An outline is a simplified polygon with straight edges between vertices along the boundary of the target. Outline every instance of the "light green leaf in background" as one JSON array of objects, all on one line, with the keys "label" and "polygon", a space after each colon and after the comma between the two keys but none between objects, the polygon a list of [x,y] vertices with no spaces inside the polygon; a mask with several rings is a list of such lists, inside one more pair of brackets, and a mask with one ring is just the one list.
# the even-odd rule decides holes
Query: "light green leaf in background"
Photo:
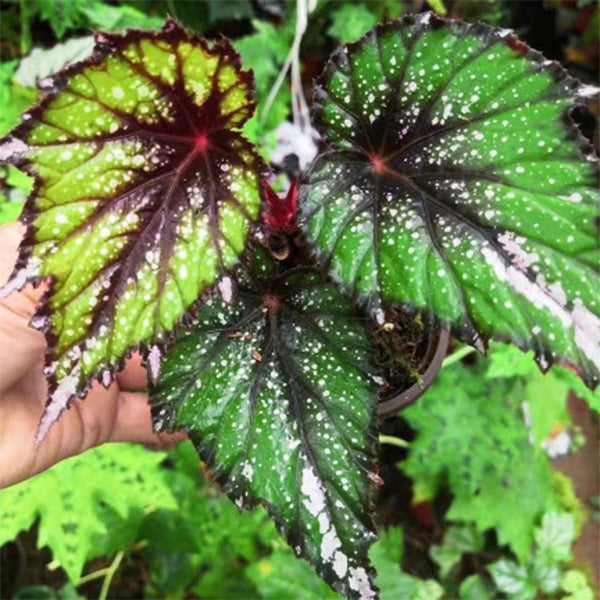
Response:
[{"label": "light green leaf in background", "polygon": [[534,531],[544,511],[558,502],[551,484],[549,462],[544,453],[531,444],[529,431],[525,424],[522,406],[523,393],[520,381],[499,379],[485,382],[485,365],[480,362],[472,369],[456,363],[441,372],[436,381],[420,400],[403,412],[403,416],[416,431],[416,438],[411,442],[409,456],[401,466],[402,470],[413,479],[418,489],[422,480],[426,486],[447,484],[453,497],[446,519],[472,523],[481,534],[491,527],[496,529],[500,544],[508,544],[522,561],[531,552]]},{"label": "light green leaf in background", "polygon": [[361,37],[366,31],[374,26],[377,22],[377,17],[375,13],[367,8],[363,3],[340,3],[340,7],[333,11],[331,15],[331,25],[328,30],[328,34],[333,37],[343,44],[354,41]]},{"label": "light green leaf in background", "polygon": [[95,555],[94,543],[97,536],[107,533],[101,511],[103,503],[108,504],[122,520],[126,520],[130,512],[136,509],[175,508],[176,503],[162,470],[156,468],[166,458],[164,453],[151,451],[138,444],[107,444],[61,462],[44,472],[23,482],[0,490],[0,545],[15,538],[18,533],[28,529],[39,517],[38,547],[48,546],[54,558],[64,570],[72,583],[77,583],[87,559]]},{"label": "light green leaf in background", "polygon": [[575,525],[575,520],[573,514],[554,511],[548,511],[543,516],[541,524],[535,533],[535,541],[537,545],[537,551],[546,554],[555,561],[569,561],[572,557],[572,553],[571,548],[576,536]]},{"label": "light green leaf in background", "polygon": [[531,581],[526,567],[518,564],[511,560],[503,558],[489,566],[488,569],[492,575],[497,586],[500,591],[505,593],[510,598],[516,600],[534,600],[537,596],[537,589],[534,583]]},{"label": "light green leaf in background", "polygon": [[[78,38],[72,38],[62,43],[57,44],[47,49],[36,47],[25,57],[21,60],[14,74],[14,79],[19,85],[30,88],[36,88],[39,82],[45,78],[56,73],[68,65],[83,60],[89,56],[94,46],[94,39],[92,35]],[[21,112],[28,107],[24,106]]]}]

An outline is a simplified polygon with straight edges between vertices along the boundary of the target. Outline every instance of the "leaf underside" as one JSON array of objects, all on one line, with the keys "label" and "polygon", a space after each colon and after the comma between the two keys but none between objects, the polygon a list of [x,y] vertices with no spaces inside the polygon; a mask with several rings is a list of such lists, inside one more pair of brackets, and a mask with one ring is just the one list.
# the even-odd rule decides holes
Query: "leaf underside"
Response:
[{"label": "leaf underside", "polygon": [[546,60],[510,34],[484,25],[447,21],[428,13],[380,25],[359,41],[334,53],[315,89],[315,121],[330,148],[316,160],[300,193],[301,221],[307,228],[323,264],[329,265],[336,280],[362,297],[376,314],[393,302],[432,311],[464,341],[482,347],[491,336],[534,351],[541,369],[562,358],[574,363],[589,386],[597,385],[600,367],[600,327],[598,207],[598,163],[567,113],[591,89],[581,87],[556,63]]},{"label": "leaf underside", "polygon": [[33,319],[33,325],[45,330],[48,341],[49,401],[39,434],[40,438],[74,396],[84,394],[95,376],[107,386],[128,352],[139,347],[154,365],[160,359],[160,347],[185,313],[222,274],[237,261],[252,222],[258,217],[260,202],[258,187],[263,165],[250,144],[237,132],[255,108],[249,99],[254,85],[250,74],[240,70],[238,57],[227,41],[218,41],[210,48],[205,40],[190,35],[173,21],[168,19],[160,33],[131,30],[123,35],[97,33],[93,57],[42,83],[49,92],[39,105],[24,115],[22,124],[0,143],[0,157],[35,176],[36,186],[20,219],[29,226],[14,273],[3,294],[50,276],[53,283],[44,309]]},{"label": "leaf underside", "polygon": [[334,589],[354,598],[370,598],[376,595],[366,551],[376,537],[371,515],[369,474],[375,463],[376,392],[373,374],[369,366],[369,341],[364,329],[340,294],[315,273],[278,272],[273,260],[256,255],[251,270],[253,277],[241,272],[236,298],[227,305],[215,291],[199,311],[197,325],[181,336],[166,356],[157,386],[151,390],[154,424],[159,431],[185,427],[212,474],[240,508],[264,503],[296,552],[310,561],[319,573]]}]

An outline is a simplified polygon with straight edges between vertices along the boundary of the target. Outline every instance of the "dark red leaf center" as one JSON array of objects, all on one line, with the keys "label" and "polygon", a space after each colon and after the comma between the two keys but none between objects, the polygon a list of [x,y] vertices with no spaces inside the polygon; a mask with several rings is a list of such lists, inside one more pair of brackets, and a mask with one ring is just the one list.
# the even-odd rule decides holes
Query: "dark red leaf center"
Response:
[{"label": "dark red leaf center", "polygon": [[369,155],[369,159],[371,163],[373,172],[380,175],[386,173],[388,169],[384,158],[378,155]]},{"label": "dark red leaf center", "polygon": [[273,294],[269,293],[265,293],[263,297],[263,303],[266,308],[270,311],[276,311],[279,307],[281,303],[279,297]]},{"label": "dark red leaf center", "polygon": [[208,149],[210,144],[209,137],[206,133],[197,133],[194,137],[194,148],[197,153],[203,153]]}]

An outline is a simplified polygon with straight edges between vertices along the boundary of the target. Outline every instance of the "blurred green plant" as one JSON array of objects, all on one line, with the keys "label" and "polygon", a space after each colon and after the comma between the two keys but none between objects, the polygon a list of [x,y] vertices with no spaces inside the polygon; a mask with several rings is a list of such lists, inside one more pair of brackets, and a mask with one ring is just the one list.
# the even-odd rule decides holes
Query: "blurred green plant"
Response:
[{"label": "blurred green plant", "polygon": [[[166,458],[164,453],[153,452],[134,444],[107,444],[57,464],[51,469],[23,482],[0,491],[0,544],[14,539],[18,533],[28,529],[39,519],[38,548],[48,546],[51,550],[56,564],[62,567],[72,583],[78,583],[85,561],[102,554],[114,544],[114,536],[125,530],[125,537],[135,536],[136,524],[140,523],[144,512],[162,508],[175,508],[176,504],[163,472],[156,467]],[[118,527],[126,522],[126,528]]]},{"label": "blurred green plant", "polygon": [[580,599],[593,598],[593,590],[587,583],[582,573],[572,569],[561,573],[561,567],[570,563],[572,559],[571,547],[575,539],[575,524],[573,515],[563,512],[549,511],[544,514],[540,525],[534,531],[536,550],[530,559],[521,564],[509,558],[503,558],[487,567],[498,589],[510,599],[519,600],[532,600],[544,596],[555,597],[558,595],[565,597],[559,591],[567,592]]},{"label": "blurred green plant", "polygon": [[[402,414],[417,433],[415,440],[411,443],[409,456],[400,467],[414,482],[415,492],[419,500],[433,498],[445,484],[454,496],[447,518],[454,521],[473,522],[480,533],[495,527],[501,544],[508,544],[522,561],[527,558],[533,539],[533,527],[547,506],[557,506],[551,482],[551,469],[546,454],[530,443],[530,431],[525,423],[522,406],[527,385],[522,379],[509,375],[490,382],[488,376],[488,364],[479,361],[472,367],[457,363],[443,370],[435,383],[419,401]],[[492,350],[489,369],[493,367],[495,354]],[[558,402],[566,403],[566,392]]]},{"label": "blurred green plant", "polygon": [[328,30],[328,34],[343,44],[357,40],[369,29],[373,27],[378,21],[377,15],[363,4],[340,3],[339,7],[332,11],[331,16],[331,25]]},{"label": "blurred green plant", "polygon": [[268,22],[257,20],[253,21],[254,33],[236,40],[234,44],[241,56],[244,65],[253,70],[256,84],[255,96],[258,103],[256,111],[252,117],[245,125],[243,130],[246,137],[258,145],[261,149],[266,159],[274,144],[274,131],[278,125],[289,117],[290,111],[291,92],[288,86],[281,86],[273,102],[266,113],[266,101],[270,91],[286,59],[294,35],[295,19],[291,16],[278,26],[272,24]]}]

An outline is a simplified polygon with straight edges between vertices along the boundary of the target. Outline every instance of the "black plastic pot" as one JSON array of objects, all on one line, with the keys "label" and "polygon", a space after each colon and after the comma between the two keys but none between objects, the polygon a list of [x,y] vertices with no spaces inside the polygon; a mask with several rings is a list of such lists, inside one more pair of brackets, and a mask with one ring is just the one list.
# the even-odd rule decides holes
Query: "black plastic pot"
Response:
[{"label": "black plastic pot", "polygon": [[411,405],[425,392],[440,370],[448,348],[450,337],[450,325],[441,325],[431,331],[427,349],[420,362],[418,370],[421,375],[421,382],[416,382],[407,389],[400,391],[394,391],[381,398],[378,407],[379,419],[384,419],[395,415],[401,410]]}]

